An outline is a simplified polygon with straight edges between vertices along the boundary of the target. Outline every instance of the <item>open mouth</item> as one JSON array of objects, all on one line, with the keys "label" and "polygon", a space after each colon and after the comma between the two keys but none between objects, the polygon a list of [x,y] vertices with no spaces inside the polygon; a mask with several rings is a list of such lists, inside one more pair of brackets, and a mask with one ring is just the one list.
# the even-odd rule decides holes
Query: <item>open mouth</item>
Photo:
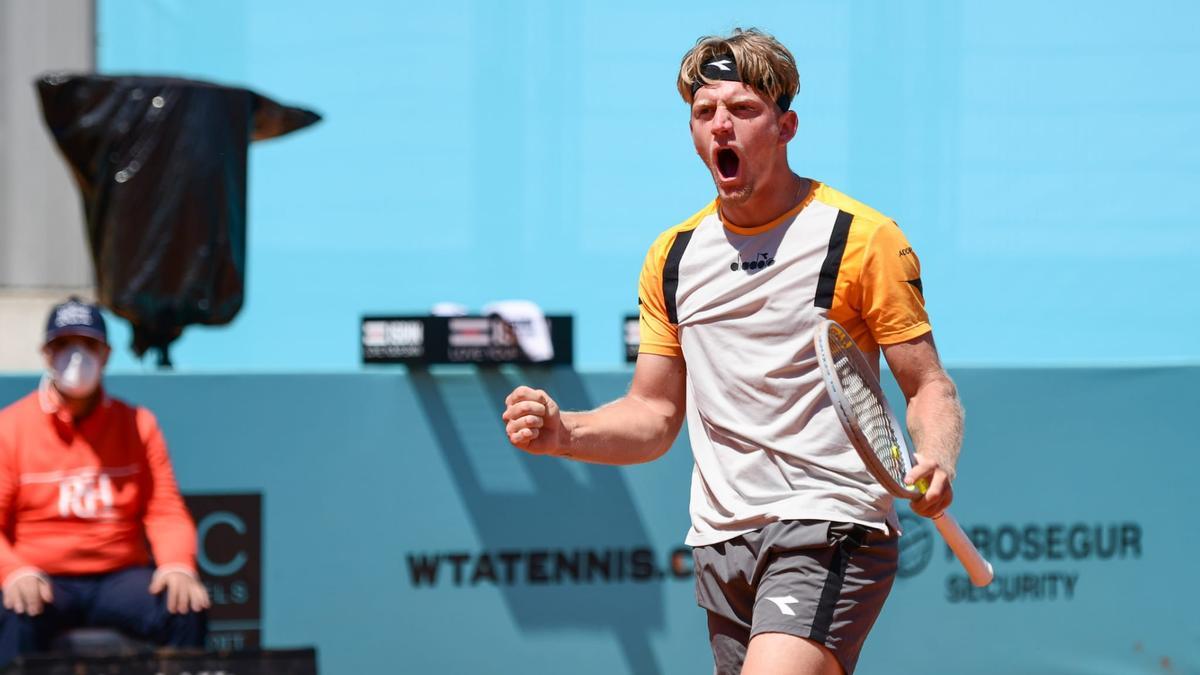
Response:
[{"label": "open mouth", "polygon": [[740,165],[740,159],[734,150],[727,148],[720,148],[715,155],[717,171],[722,179],[729,180],[737,177]]}]

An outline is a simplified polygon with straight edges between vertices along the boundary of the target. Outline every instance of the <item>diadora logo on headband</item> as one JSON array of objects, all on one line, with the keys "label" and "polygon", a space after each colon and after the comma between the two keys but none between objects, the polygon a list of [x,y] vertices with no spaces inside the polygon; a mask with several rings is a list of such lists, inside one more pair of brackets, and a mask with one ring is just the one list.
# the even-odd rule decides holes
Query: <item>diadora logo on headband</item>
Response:
[{"label": "diadora logo on headband", "polygon": [[[708,80],[727,81],[741,81],[735,58],[732,54],[719,55],[719,56],[703,65],[701,69],[702,76]],[[693,82],[693,93],[703,85],[703,81]]]},{"label": "diadora logo on headband", "polygon": [[[698,79],[692,83],[692,95],[708,82],[715,81],[729,81],[744,82],[737,67],[735,57],[731,54],[724,54],[704,64],[701,68],[702,79]],[[775,100],[781,111],[787,111],[791,102],[791,97],[785,92]]]}]

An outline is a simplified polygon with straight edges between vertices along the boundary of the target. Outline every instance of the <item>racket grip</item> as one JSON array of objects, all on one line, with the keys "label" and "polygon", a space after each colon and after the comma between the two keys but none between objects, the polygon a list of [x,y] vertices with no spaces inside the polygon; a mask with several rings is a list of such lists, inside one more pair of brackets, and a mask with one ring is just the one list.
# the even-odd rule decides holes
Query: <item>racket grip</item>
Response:
[{"label": "racket grip", "polygon": [[993,580],[993,569],[990,563],[981,555],[954,518],[949,513],[945,512],[933,519],[935,526],[966,571],[971,583],[979,588],[987,585]]}]

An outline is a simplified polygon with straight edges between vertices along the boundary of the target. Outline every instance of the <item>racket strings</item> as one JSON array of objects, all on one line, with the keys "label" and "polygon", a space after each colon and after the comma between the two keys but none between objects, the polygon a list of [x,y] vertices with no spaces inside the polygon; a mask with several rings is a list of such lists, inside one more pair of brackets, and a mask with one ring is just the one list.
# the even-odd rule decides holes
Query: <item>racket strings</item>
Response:
[{"label": "racket strings", "polygon": [[888,472],[901,485],[907,470],[902,459],[897,433],[883,404],[861,375],[847,352],[834,343],[833,348],[835,365],[843,390],[860,427],[867,438],[873,451]]}]

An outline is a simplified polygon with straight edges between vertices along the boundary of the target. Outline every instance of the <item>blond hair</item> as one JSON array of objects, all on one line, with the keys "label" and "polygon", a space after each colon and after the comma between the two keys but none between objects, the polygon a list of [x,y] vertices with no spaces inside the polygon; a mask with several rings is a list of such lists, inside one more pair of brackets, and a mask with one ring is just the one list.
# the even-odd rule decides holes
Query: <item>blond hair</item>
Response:
[{"label": "blond hair", "polygon": [[677,82],[677,87],[682,98],[690,105],[693,101],[695,89],[715,81],[703,75],[703,65],[721,56],[732,55],[736,63],[740,80],[771,100],[790,102],[799,90],[799,75],[793,56],[775,37],[754,28],[745,29],[735,28],[729,36],[703,36],[683,57]]}]

